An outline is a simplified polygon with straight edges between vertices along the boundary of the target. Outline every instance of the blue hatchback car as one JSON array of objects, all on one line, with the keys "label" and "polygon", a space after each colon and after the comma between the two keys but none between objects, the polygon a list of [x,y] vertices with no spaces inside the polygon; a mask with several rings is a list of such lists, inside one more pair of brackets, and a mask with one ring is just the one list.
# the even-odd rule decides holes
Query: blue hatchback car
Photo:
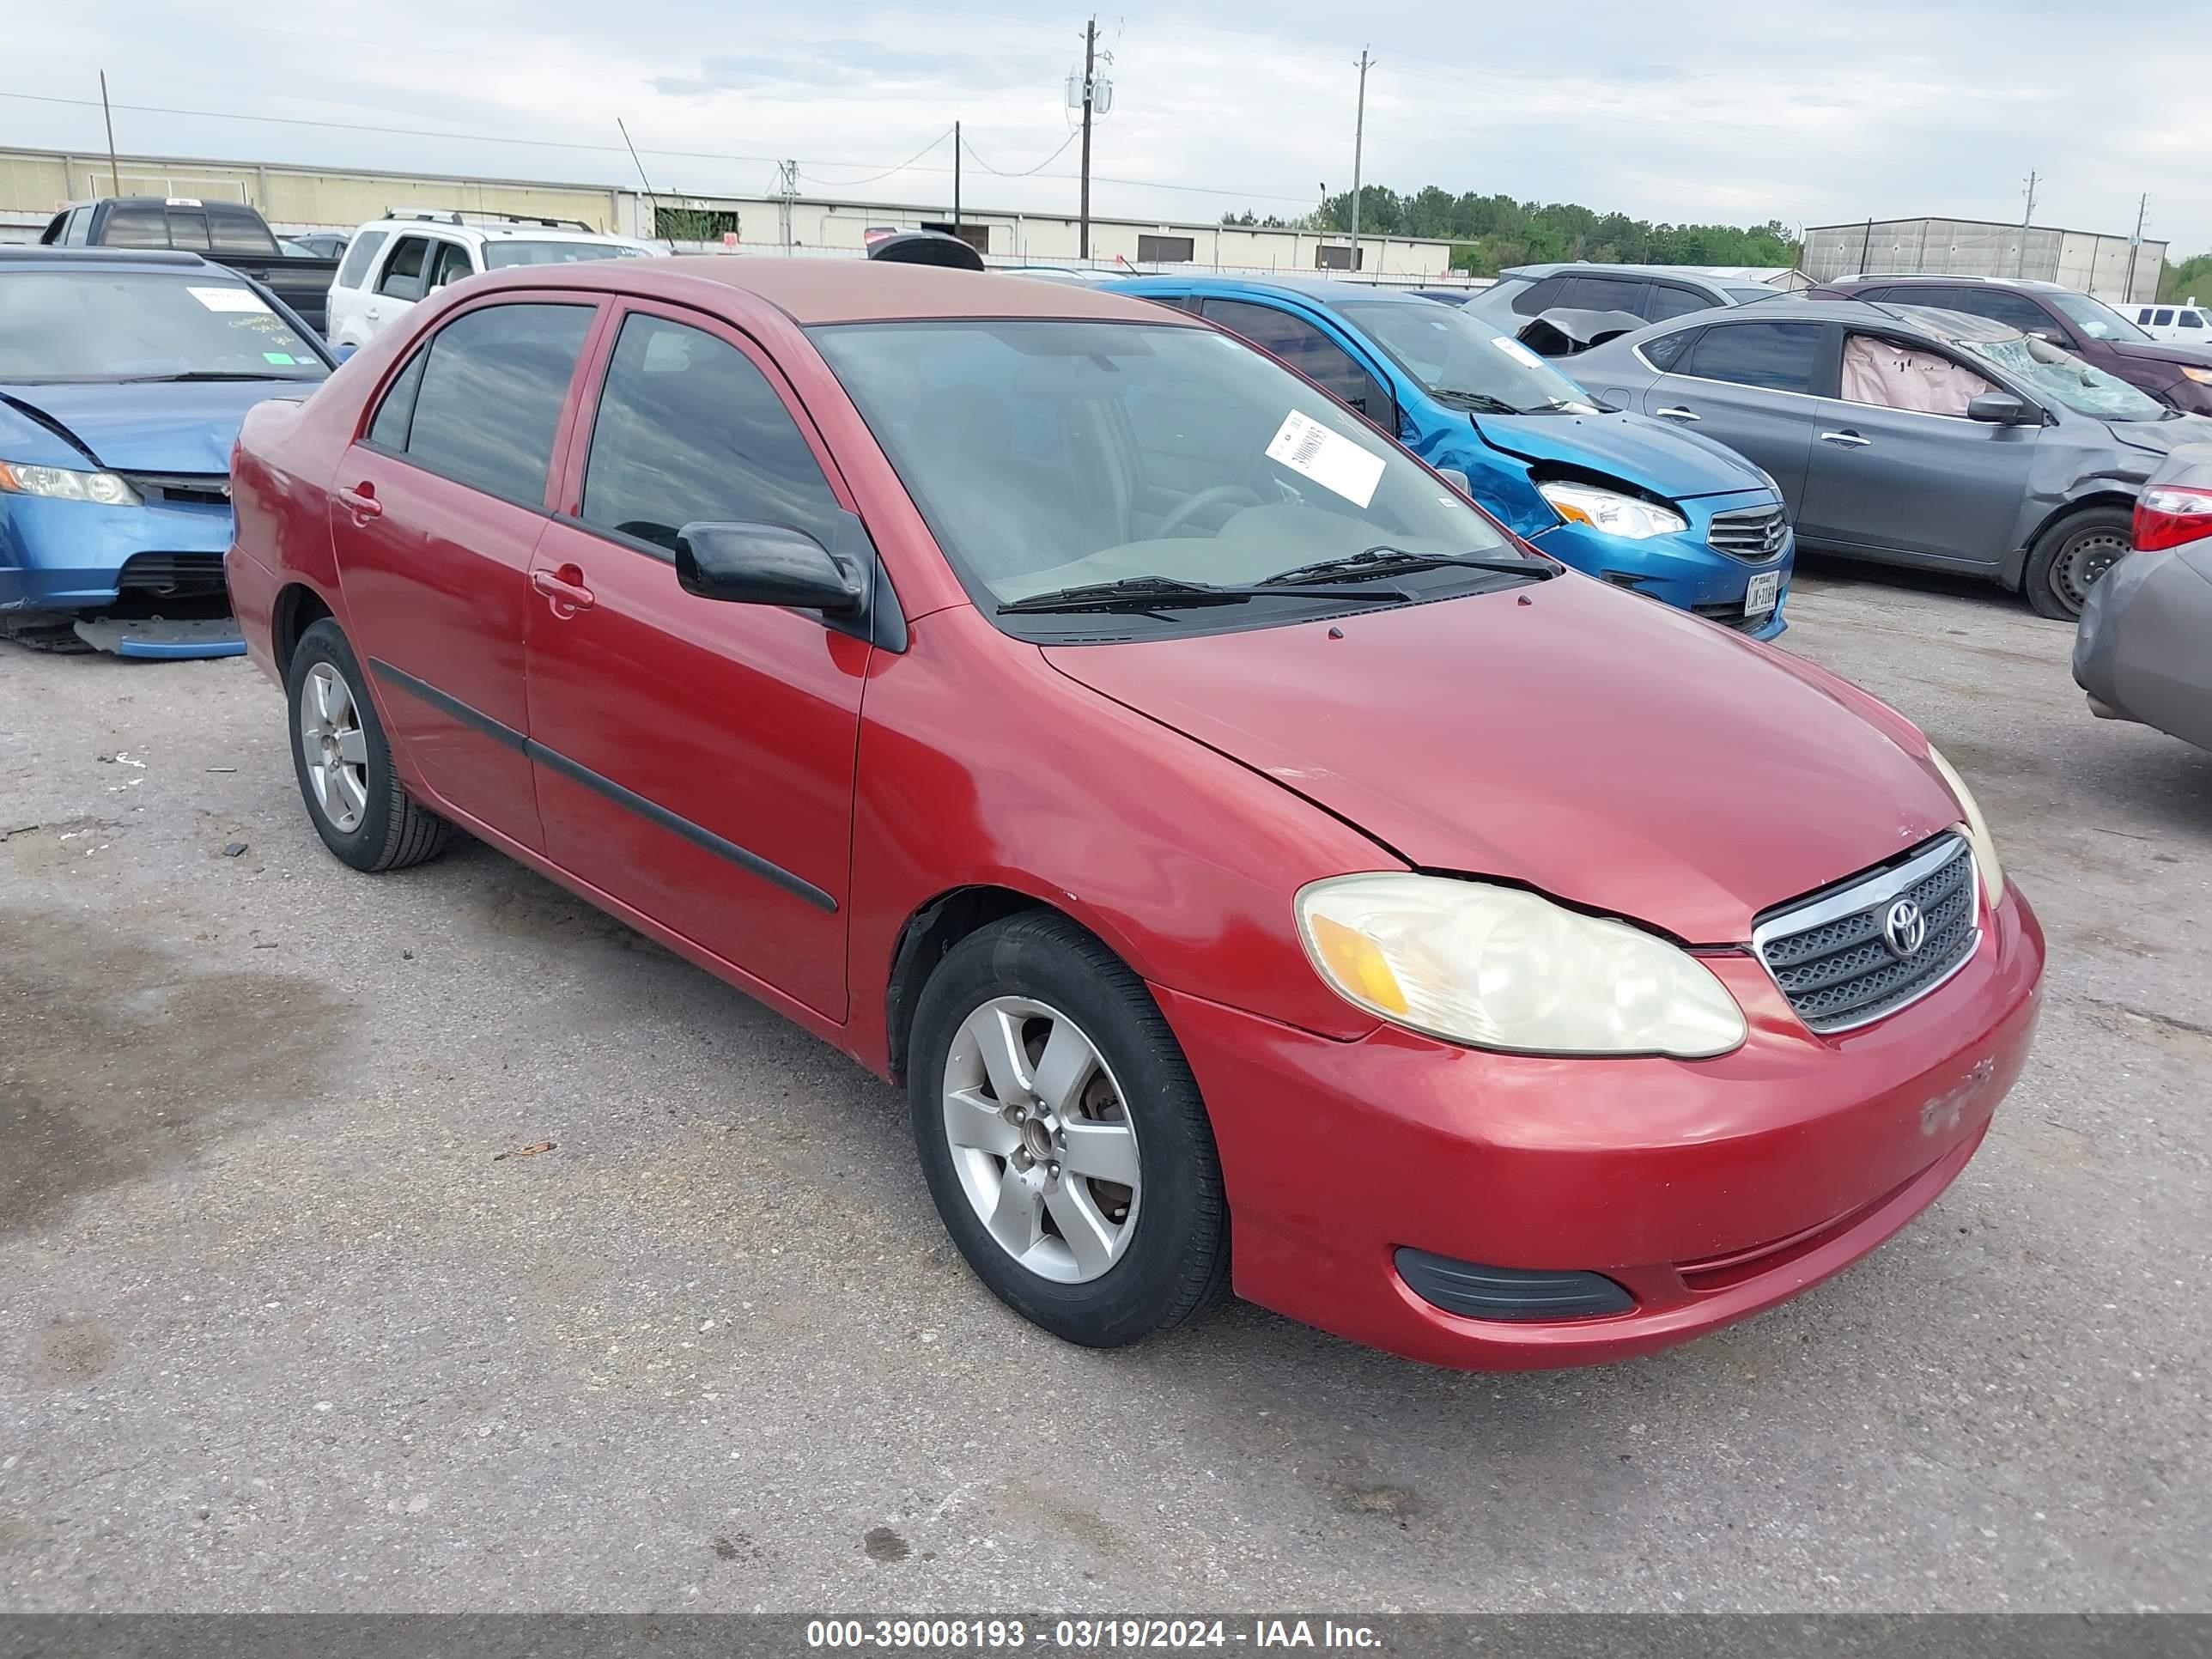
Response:
[{"label": "blue hatchback car", "polygon": [[192,253],[56,248],[0,248],[0,636],[47,648],[82,649],[88,642],[134,656],[210,656],[243,650],[225,604],[223,559],[232,537],[229,456],[246,410],[270,397],[305,397],[330,373],[334,361],[303,321],[252,283]]},{"label": "blue hatchback car", "polygon": [[1775,480],[1726,447],[1647,417],[1605,407],[1544,359],[1466,312],[1420,296],[1340,281],[1158,276],[1123,280],[1111,288],[1200,314],[1273,353],[1351,404],[1439,470],[1464,474],[1474,500],[1513,531],[1565,563],[1764,640],[1782,633],[1795,541]]}]

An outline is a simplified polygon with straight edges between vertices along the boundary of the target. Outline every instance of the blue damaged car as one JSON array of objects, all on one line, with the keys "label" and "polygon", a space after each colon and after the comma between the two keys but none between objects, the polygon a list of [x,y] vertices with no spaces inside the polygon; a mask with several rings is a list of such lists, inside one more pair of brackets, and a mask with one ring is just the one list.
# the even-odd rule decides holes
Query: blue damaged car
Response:
[{"label": "blue damaged car", "polygon": [[0,247],[0,638],[51,650],[101,647],[127,656],[230,655],[244,650],[227,606],[222,562],[232,537],[229,457],[246,410],[267,398],[307,396],[335,362],[301,319],[251,282],[191,252]]},{"label": "blue damaged car", "polygon": [[1762,639],[1781,634],[1795,546],[1779,489],[1761,468],[1723,446],[1643,416],[1607,408],[1540,357],[1466,311],[1419,296],[1343,282],[1190,276],[1128,278],[1109,287],[1199,314],[1260,345],[1328,389],[1440,470],[1465,475],[1473,499],[1516,532],[1570,566]]}]

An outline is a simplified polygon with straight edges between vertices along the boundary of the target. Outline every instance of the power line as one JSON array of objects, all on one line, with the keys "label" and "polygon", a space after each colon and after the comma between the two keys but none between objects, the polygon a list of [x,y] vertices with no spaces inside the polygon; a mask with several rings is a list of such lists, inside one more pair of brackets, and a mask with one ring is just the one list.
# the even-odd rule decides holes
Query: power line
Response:
[{"label": "power line", "polygon": [[1003,170],[994,167],[976,151],[971,142],[963,141],[963,146],[969,156],[987,172],[1004,178],[1024,178],[1036,175],[1066,151],[1079,135],[1079,130],[1072,129],[1062,143],[1041,161],[1030,168],[1016,171]]},{"label": "power line", "polygon": [[[847,188],[875,182],[905,170],[954,134],[954,128],[948,127],[904,162],[864,178],[841,181],[824,180],[809,174],[800,175],[809,178],[811,182],[830,188]],[[815,165],[848,165],[818,162]]]}]

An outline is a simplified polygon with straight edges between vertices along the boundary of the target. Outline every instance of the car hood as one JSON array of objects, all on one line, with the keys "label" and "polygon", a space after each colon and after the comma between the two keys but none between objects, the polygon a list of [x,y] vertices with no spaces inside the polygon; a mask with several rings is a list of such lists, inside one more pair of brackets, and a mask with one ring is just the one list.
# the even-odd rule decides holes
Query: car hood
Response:
[{"label": "car hood", "polygon": [[2106,421],[2100,423],[2121,443],[2139,451],[2162,457],[2182,447],[2212,441],[2212,417],[2184,414],[2167,418],[2145,421]]},{"label": "car hood", "polygon": [[[11,447],[4,458],[81,467],[88,456],[100,466],[119,471],[185,473],[228,473],[232,447],[247,409],[272,397],[300,398],[320,382],[273,380],[136,384],[0,384],[0,432]],[[18,439],[35,442],[40,453],[18,453]]]},{"label": "car hood", "polygon": [[1698,434],[1684,432],[1644,416],[1619,412],[1583,415],[1562,413],[1520,416],[1481,415],[1470,417],[1486,443],[1528,462],[1558,464],[1605,472],[1673,500],[1771,488],[1759,469],[1736,453]]},{"label": "car hood", "polygon": [[1364,831],[1414,866],[1519,882],[1585,908],[1645,921],[1692,944],[1741,944],[1759,911],[1881,862],[1960,820],[1960,808],[1925,764],[1917,728],[1863,692],[1807,662],[1571,572],[1540,584],[1290,626],[1161,641],[1042,648],[1058,672],[1262,773]]},{"label": "car hood", "polygon": [[2176,342],[2154,341],[2142,342],[2109,341],[2105,343],[2106,349],[2119,357],[2144,362],[2205,367],[2212,367],[2212,348]]}]

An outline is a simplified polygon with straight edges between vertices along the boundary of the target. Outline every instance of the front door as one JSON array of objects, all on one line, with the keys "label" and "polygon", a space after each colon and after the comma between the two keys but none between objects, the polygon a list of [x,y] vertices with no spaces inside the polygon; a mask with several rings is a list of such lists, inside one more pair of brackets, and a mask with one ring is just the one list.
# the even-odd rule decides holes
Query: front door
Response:
[{"label": "front door", "polygon": [[331,524],[351,638],[393,742],[441,801],[534,850],[544,845],[525,742],[529,723],[523,668],[531,555],[546,526],[545,496],[564,410],[597,307],[590,304],[514,299],[459,313],[415,352],[381,397],[367,429],[346,453],[332,499]]},{"label": "front door", "polygon": [[695,521],[762,521],[798,528],[830,544],[842,501],[827,477],[818,442],[781,377],[744,336],[693,313],[640,303],[623,314],[603,360],[596,409],[571,447],[561,516],[536,548],[528,635],[531,727],[548,854],[571,873],[829,1018],[846,1016],[845,929],[859,712],[871,647],[806,611],[704,599],[679,588],[672,559],[679,528]]}]

